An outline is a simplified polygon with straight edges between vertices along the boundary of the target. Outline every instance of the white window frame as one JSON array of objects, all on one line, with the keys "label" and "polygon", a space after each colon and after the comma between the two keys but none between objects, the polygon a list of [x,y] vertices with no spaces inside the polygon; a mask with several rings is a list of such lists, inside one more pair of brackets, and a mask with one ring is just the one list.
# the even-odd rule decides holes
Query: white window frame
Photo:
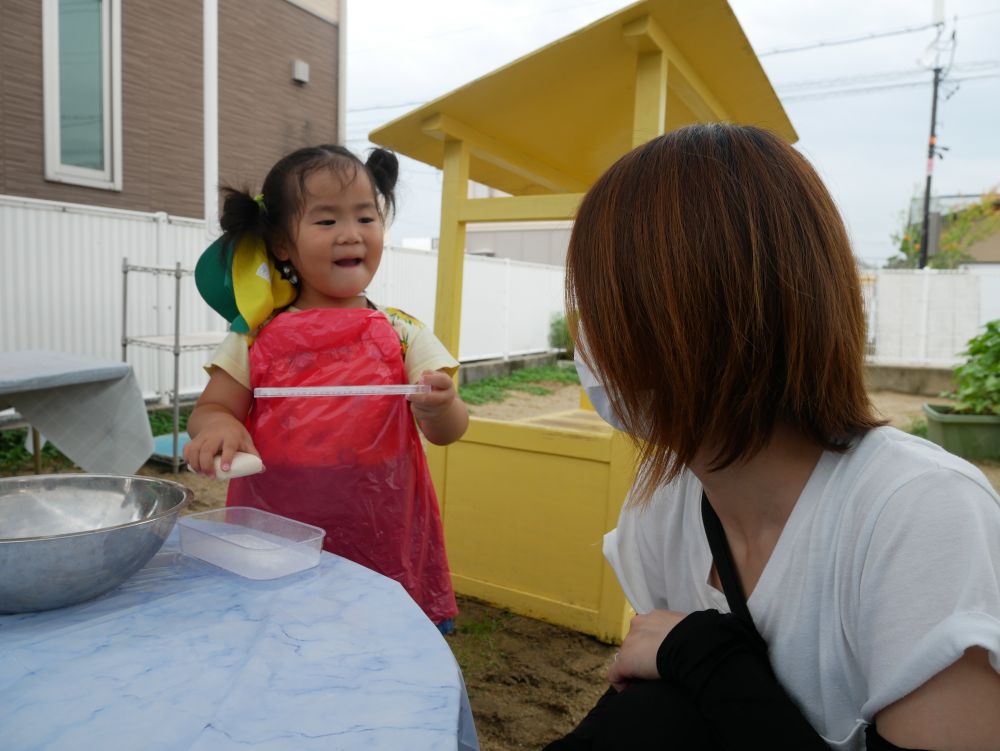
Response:
[{"label": "white window frame", "polygon": [[121,15],[120,0],[101,0],[102,54],[102,69],[105,83],[102,87],[103,137],[103,152],[105,156],[105,167],[102,171],[62,163],[61,148],[59,60],[59,0],[43,0],[43,49],[45,172],[45,180],[116,191],[122,191],[122,113],[121,76]]}]

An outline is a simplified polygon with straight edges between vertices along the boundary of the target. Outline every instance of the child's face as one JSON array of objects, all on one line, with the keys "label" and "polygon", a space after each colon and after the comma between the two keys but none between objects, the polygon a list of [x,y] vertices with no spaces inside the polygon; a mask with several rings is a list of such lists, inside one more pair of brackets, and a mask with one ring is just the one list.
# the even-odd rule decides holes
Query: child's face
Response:
[{"label": "child's face", "polygon": [[355,178],[346,184],[334,171],[322,169],[310,174],[305,181],[304,204],[301,216],[294,227],[295,247],[275,249],[279,260],[290,260],[301,280],[296,307],[359,307],[359,294],[366,289],[379,266],[383,250],[383,224],[376,209],[374,189],[366,172],[359,168]]}]

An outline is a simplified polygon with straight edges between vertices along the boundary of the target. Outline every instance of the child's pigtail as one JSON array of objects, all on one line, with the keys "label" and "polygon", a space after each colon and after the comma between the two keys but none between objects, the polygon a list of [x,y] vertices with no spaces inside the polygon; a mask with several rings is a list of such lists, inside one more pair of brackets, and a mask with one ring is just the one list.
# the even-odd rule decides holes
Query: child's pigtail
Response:
[{"label": "child's pigtail", "polygon": [[250,232],[263,238],[266,236],[267,222],[266,203],[259,195],[256,199],[247,189],[238,189],[228,186],[223,186],[221,190],[223,195],[223,207],[220,219],[220,225],[226,237],[234,241],[244,234]]},{"label": "child's pigtail", "polygon": [[394,190],[398,179],[399,167],[398,159],[394,153],[386,149],[376,148],[370,152],[365,165],[371,176],[377,193],[382,197],[387,217],[393,215],[395,208],[395,199]]}]

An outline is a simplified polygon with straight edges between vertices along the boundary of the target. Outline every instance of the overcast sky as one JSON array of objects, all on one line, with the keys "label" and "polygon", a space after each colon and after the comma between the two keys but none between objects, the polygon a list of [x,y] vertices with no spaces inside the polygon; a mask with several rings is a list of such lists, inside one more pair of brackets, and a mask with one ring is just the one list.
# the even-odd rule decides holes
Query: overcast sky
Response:
[{"label": "overcast sky", "polygon": [[[920,71],[934,60],[925,56],[937,33],[933,28],[857,42],[773,55],[769,51],[930,25],[934,0],[729,0],[798,133],[797,147],[815,164],[841,208],[860,258],[880,265],[894,250],[889,236],[900,226],[911,197],[923,191],[931,102],[931,73]],[[347,127],[350,148],[361,151],[370,146],[365,137],[374,128],[631,3],[616,0],[348,0]],[[934,169],[934,194],[977,193],[1000,184],[1000,0],[944,0],[947,35],[956,30],[957,43],[950,78],[968,80],[945,84],[939,104],[938,143],[950,149]],[[404,158],[401,173],[398,216],[390,231],[390,243],[399,244],[406,238],[437,236],[440,207],[440,171]],[[862,93],[813,95],[832,90],[809,83],[849,78],[839,88],[917,84]]]}]

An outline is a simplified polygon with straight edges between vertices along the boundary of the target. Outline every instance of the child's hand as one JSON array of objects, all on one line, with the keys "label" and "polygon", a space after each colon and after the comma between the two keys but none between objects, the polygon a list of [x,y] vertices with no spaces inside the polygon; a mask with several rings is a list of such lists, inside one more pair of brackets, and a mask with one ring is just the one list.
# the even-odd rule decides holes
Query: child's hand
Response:
[{"label": "child's hand", "polygon": [[214,458],[220,455],[221,471],[228,472],[231,468],[234,454],[239,450],[260,457],[243,422],[248,413],[252,399],[251,391],[220,368],[215,368],[205,389],[189,418],[187,428],[192,440],[184,447],[183,454],[191,470],[215,478]]},{"label": "child's hand", "polygon": [[222,471],[227,472],[231,469],[233,457],[238,450],[260,457],[247,430],[243,424],[234,419],[228,420],[216,420],[204,429],[184,447],[183,454],[190,468],[197,473],[211,477],[215,477],[214,459],[220,455]]},{"label": "child's hand", "polygon": [[468,415],[464,404],[458,396],[452,377],[443,371],[424,371],[418,382],[432,387],[429,393],[407,395],[412,411],[426,438],[434,444],[445,445],[459,439],[468,426]]},{"label": "child's hand", "polygon": [[431,386],[432,391],[428,393],[408,395],[408,399],[411,403],[412,412],[418,420],[429,418],[433,419],[446,411],[457,396],[453,380],[447,373],[440,371],[424,371],[419,380],[420,384]]}]

